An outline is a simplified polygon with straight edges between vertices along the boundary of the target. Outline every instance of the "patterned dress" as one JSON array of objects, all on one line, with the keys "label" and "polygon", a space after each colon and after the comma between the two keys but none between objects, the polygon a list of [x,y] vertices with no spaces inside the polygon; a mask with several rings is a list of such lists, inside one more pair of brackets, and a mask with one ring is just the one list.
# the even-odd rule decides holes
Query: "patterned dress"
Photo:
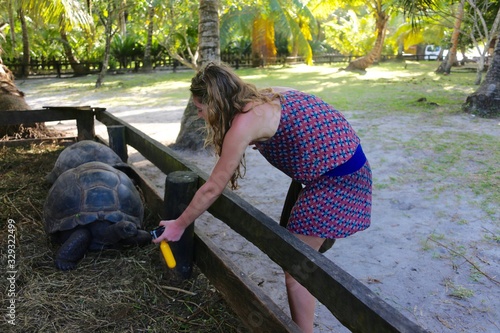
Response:
[{"label": "patterned dress", "polygon": [[371,212],[371,194],[372,184],[370,167],[368,161],[359,170],[344,176],[333,177],[324,174],[349,160],[353,155],[361,141],[342,114],[316,96],[293,90],[281,93],[281,118],[279,127],[275,135],[266,141],[255,143],[256,147],[269,162],[289,176],[305,185],[291,213],[287,229],[294,233],[325,238],[343,238],[369,227]]}]

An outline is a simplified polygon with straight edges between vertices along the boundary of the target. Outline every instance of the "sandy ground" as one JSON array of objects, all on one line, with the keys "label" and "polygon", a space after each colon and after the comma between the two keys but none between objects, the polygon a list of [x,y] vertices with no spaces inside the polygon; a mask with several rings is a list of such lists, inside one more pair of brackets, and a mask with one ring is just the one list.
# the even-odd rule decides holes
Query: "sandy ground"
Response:
[{"label": "sandy ground", "polygon": [[[406,316],[432,332],[500,332],[500,244],[498,240],[500,213],[500,202],[489,202],[490,215],[479,204],[481,197],[473,193],[469,188],[452,186],[453,179],[440,179],[427,174],[419,165],[431,152],[412,149],[407,146],[427,133],[443,131],[493,134],[500,144],[500,123],[496,120],[479,119],[466,115],[435,116],[429,113],[403,116],[371,116],[368,121],[361,112],[347,110],[343,112],[361,136],[364,149],[373,168],[374,181],[372,227],[346,239],[341,239],[325,255],[372,290],[383,299]],[[56,95],[32,94],[38,85],[50,83],[52,79],[24,81],[22,87],[27,95],[27,101],[34,108],[50,105],[89,105],[106,109],[166,145],[175,140],[186,100],[179,100],[177,104],[152,108],[130,105],[102,105],[98,97],[85,97],[75,101],[75,97],[61,92]],[[257,283],[288,313],[288,308],[281,269],[257,249],[210,215],[206,213],[196,221],[232,259]],[[247,174],[236,193],[277,221],[289,182],[287,177],[272,167],[255,151],[249,149],[247,155]],[[315,332],[348,332],[323,305],[317,304]],[[129,150],[130,162],[138,166],[161,190],[165,176],[135,152]],[[206,153],[182,153],[183,157],[195,163],[204,171],[210,172],[216,159]],[[63,131],[76,131],[73,122],[47,124]],[[104,127],[99,125],[96,132],[107,138]]]}]

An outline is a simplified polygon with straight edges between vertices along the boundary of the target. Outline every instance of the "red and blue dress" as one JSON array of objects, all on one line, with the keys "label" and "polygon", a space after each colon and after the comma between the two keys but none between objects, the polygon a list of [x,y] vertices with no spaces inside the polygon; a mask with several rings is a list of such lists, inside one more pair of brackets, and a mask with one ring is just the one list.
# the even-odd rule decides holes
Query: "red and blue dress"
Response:
[{"label": "red and blue dress", "polygon": [[370,227],[372,183],[370,166],[361,149],[359,138],[341,113],[316,96],[299,91],[291,90],[281,94],[281,119],[277,132],[270,139],[254,144],[260,153],[273,165],[295,180],[300,182],[305,186],[292,210],[287,229],[294,233],[325,238],[343,238]]}]

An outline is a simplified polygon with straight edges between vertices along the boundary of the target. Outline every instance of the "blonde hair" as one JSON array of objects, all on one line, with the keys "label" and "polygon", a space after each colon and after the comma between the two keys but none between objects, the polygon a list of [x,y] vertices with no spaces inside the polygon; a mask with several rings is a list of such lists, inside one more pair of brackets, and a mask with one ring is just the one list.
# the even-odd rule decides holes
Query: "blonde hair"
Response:
[{"label": "blonde hair", "polygon": [[[258,90],[255,85],[249,83],[245,83],[240,77],[235,74],[231,68],[223,64],[208,63],[207,65],[198,71],[196,75],[192,78],[190,90],[194,98],[197,98],[203,104],[207,105],[207,137],[205,141],[205,145],[213,145],[215,149],[216,154],[220,156],[224,139],[226,134],[229,129],[234,118],[237,114],[249,112],[243,108],[250,102],[268,103],[279,94],[272,94],[272,89]],[[246,171],[244,156],[231,179],[231,186],[233,189],[237,188],[237,179],[242,177]]]}]

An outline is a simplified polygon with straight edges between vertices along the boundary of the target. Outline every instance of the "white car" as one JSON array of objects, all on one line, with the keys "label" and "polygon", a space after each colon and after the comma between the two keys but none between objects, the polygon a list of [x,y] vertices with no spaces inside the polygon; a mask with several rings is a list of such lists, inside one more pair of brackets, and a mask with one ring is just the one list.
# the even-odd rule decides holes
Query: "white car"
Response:
[{"label": "white car", "polygon": [[[439,46],[432,45],[428,45],[425,47],[424,58],[426,60],[434,60],[438,59],[439,56],[441,51],[441,47]],[[443,56],[445,56],[444,53]]]}]

